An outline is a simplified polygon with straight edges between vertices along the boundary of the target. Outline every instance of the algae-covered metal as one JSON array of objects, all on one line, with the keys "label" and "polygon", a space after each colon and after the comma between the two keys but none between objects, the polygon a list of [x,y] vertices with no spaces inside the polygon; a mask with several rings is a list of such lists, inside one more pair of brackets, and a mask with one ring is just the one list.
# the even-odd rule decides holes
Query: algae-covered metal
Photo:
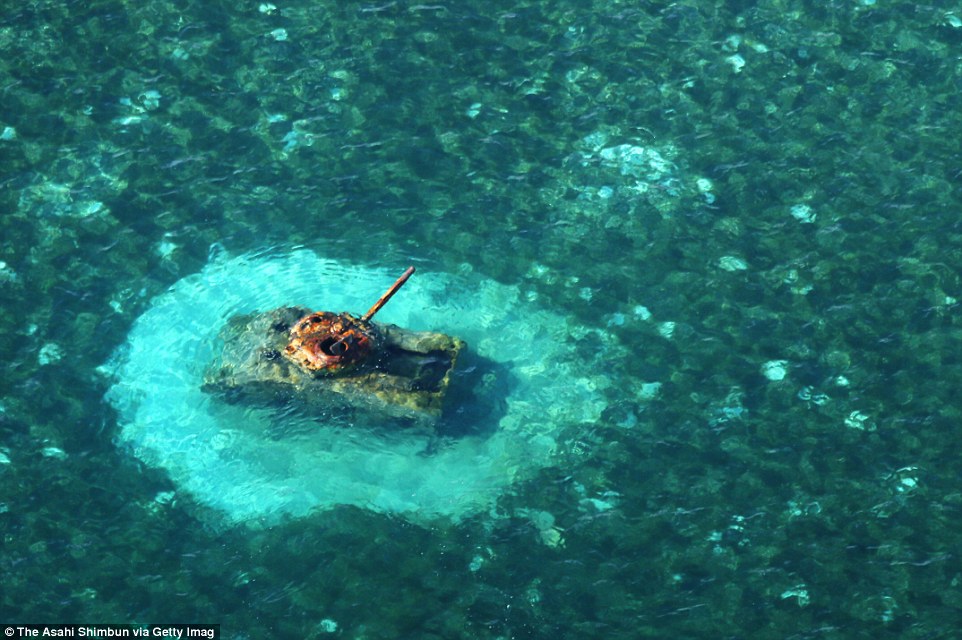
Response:
[{"label": "algae-covered metal", "polygon": [[363,317],[357,318],[347,313],[315,312],[299,307],[283,307],[271,311],[237,316],[229,319],[219,336],[224,346],[206,371],[203,391],[220,395],[229,401],[267,405],[292,401],[310,412],[321,413],[347,408],[368,412],[372,415],[406,419],[422,425],[432,423],[440,417],[443,403],[459,353],[466,344],[461,340],[441,333],[412,331],[390,324],[375,324],[370,319],[414,271],[411,267]]}]

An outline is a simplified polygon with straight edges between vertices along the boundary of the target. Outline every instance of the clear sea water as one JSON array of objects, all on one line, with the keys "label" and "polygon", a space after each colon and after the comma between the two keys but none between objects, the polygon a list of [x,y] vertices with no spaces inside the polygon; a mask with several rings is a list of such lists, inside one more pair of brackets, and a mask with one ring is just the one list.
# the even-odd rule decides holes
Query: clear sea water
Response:
[{"label": "clear sea water", "polygon": [[[631,638],[957,638],[962,627],[962,480],[959,469],[962,368],[962,109],[962,5],[873,0],[722,2],[267,2],[41,0],[3,5],[0,33],[0,622],[219,622],[224,638],[480,639]],[[198,390],[224,322],[234,314],[292,304],[362,313],[409,263],[419,271],[382,312],[385,321],[465,338],[477,386],[457,395],[439,438],[394,434],[384,424],[355,429],[265,409],[226,405]]]}]

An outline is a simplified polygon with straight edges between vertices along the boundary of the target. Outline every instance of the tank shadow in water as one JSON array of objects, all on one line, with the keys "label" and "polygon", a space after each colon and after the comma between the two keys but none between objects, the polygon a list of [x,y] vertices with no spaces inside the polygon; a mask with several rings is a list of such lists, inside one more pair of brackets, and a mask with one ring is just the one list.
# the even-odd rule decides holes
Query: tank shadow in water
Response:
[{"label": "tank shadow in water", "polygon": [[509,367],[474,353],[469,347],[462,352],[457,366],[452,373],[448,394],[441,418],[436,428],[436,435],[445,438],[459,438],[469,436],[487,436],[492,434],[507,411],[506,399],[514,385],[515,378]]}]

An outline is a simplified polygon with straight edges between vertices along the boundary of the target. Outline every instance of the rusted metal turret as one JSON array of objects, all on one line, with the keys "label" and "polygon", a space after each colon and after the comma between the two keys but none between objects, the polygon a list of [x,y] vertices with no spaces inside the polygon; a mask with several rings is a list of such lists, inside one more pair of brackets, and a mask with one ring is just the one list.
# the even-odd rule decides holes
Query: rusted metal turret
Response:
[{"label": "rusted metal turret", "polygon": [[329,374],[336,374],[351,370],[364,363],[380,351],[382,339],[376,327],[370,320],[415,272],[415,268],[411,265],[376,303],[359,319],[347,313],[336,314],[324,311],[311,313],[298,321],[290,331],[290,340],[284,352],[291,361],[308,371]]}]

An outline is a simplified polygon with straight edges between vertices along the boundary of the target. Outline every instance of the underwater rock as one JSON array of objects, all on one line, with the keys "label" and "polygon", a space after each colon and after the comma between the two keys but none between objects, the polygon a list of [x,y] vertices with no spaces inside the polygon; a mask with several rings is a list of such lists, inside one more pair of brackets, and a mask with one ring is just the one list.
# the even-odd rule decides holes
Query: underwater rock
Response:
[{"label": "underwater rock", "polygon": [[228,321],[219,335],[225,346],[206,372],[202,389],[206,392],[219,394],[229,401],[268,405],[286,402],[323,414],[332,409],[346,408],[366,411],[376,415],[405,419],[420,426],[429,426],[440,417],[443,399],[450,383],[452,370],[464,345],[463,341],[440,333],[411,331],[389,324],[376,326],[379,342],[371,363],[339,375],[321,375],[299,366],[284,353],[294,326],[320,315],[298,307],[283,307],[266,313],[235,316]]}]

